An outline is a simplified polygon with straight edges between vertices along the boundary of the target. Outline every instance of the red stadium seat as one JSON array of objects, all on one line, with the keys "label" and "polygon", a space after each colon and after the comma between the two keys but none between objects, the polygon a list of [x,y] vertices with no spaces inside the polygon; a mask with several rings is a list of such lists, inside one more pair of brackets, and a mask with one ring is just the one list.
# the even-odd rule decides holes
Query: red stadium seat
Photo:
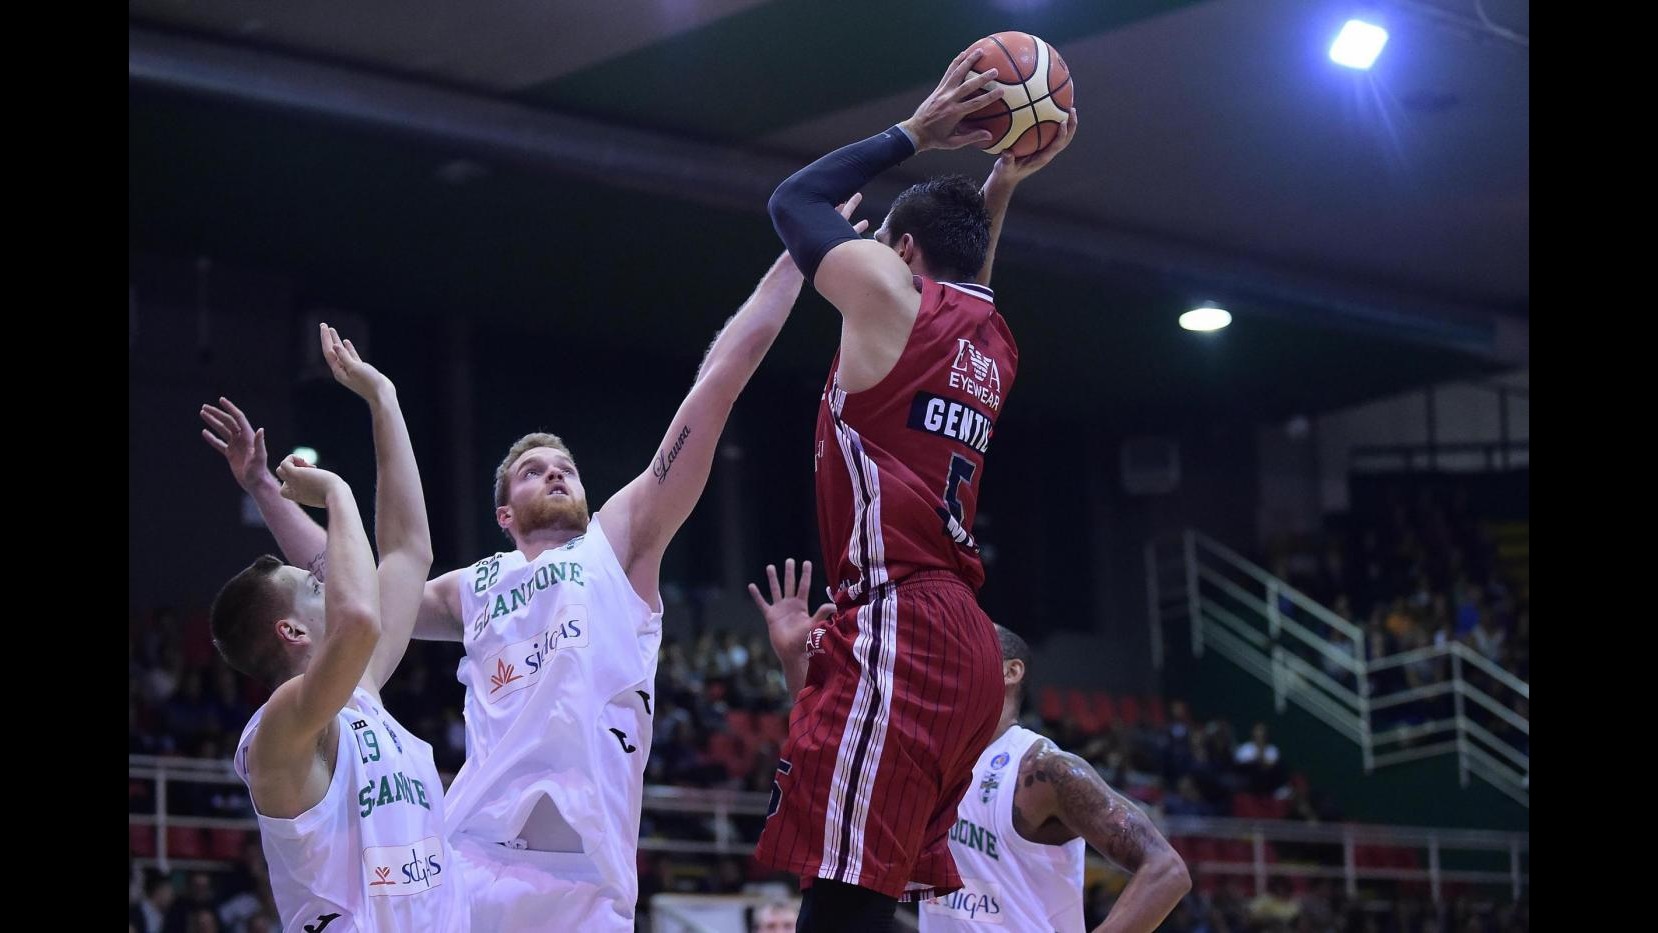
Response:
[{"label": "red stadium seat", "polygon": [[1064,701],[1060,690],[1052,686],[1044,686],[1040,693],[1040,703],[1039,708],[1040,714],[1045,720],[1057,722],[1063,719],[1065,715]]},{"label": "red stadium seat", "polygon": [[1165,703],[1161,696],[1153,695],[1147,699],[1145,706],[1150,725],[1158,729],[1164,728],[1167,724],[1167,713]]},{"label": "red stadium seat", "polygon": [[787,720],[781,713],[768,712],[760,715],[757,720],[759,736],[763,741],[774,743],[781,748],[783,742],[787,735]]},{"label": "red stadium seat", "polygon": [[1092,697],[1092,707],[1101,728],[1109,728],[1116,724],[1119,719],[1119,710],[1117,705],[1109,695],[1103,692],[1095,692]]},{"label": "red stadium seat", "polygon": [[229,861],[240,860],[246,844],[250,837],[248,832],[238,829],[214,828],[207,831],[209,857]]},{"label": "red stadium seat", "polygon": [[1122,722],[1131,729],[1138,727],[1142,719],[1140,704],[1138,699],[1131,695],[1124,695],[1117,700],[1117,710]]},{"label": "red stadium seat", "polygon": [[752,736],[756,734],[757,726],[754,714],[745,710],[730,710],[727,714],[727,721],[730,731],[741,736]]},{"label": "red stadium seat", "polygon": [[208,858],[208,851],[203,832],[199,828],[174,826],[168,828],[166,835],[167,853],[170,858],[193,859]]}]

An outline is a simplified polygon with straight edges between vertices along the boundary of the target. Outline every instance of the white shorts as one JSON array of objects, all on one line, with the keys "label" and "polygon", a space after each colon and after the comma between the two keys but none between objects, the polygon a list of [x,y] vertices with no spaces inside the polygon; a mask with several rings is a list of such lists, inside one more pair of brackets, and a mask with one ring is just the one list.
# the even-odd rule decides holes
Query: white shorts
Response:
[{"label": "white shorts", "polygon": [[450,840],[465,881],[473,930],[512,933],[520,931],[608,931],[634,933],[635,904],[606,882],[596,865],[582,853],[557,853],[517,849],[457,832]]}]

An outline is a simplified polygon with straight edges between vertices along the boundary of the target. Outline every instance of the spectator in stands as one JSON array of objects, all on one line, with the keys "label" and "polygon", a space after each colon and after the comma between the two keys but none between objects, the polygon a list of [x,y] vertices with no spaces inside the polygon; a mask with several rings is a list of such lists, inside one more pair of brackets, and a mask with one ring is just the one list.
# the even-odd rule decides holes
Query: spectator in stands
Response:
[{"label": "spectator in stands", "polygon": [[1252,930],[1288,932],[1300,913],[1300,905],[1293,896],[1288,879],[1281,877],[1272,877],[1267,884],[1267,889],[1249,902],[1248,914]]},{"label": "spectator in stands", "polygon": [[1231,762],[1234,758],[1237,744],[1232,724],[1224,719],[1214,719],[1207,724],[1204,731],[1211,758],[1217,762]]},{"label": "spectator in stands", "polygon": [[1355,615],[1351,599],[1344,590],[1336,594],[1331,604],[1331,608],[1334,614],[1345,620],[1351,622],[1355,621]]},{"label": "spectator in stands", "polygon": [[1344,663],[1341,656],[1351,659],[1356,656],[1357,650],[1353,639],[1343,632],[1339,631],[1332,625],[1325,623],[1320,628],[1321,635],[1334,654],[1318,651],[1318,663],[1324,674],[1349,689],[1354,689],[1356,677],[1348,663]]},{"label": "spectator in stands", "polygon": [[1189,708],[1185,701],[1177,699],[1171,702],[1168,721],[1162,738],[1164,745],[1164,780],[1171,785],[1177,784],[1181,779],[1193,771],[1195,763],[1193,747],[1194,724],[1191,719]]},{"label": "spectator in stands", "polygon": [[[1366,630],[1366,662],[1373,663],[1394,653],[1398,649],[1377,619],[1373,616],[1372,621]],[[1404,675],[1397,665],[1370,672],[1368,676],[1371,695],[1375,697],[1390,695],[1404,688]]]},{"label": "spectator in stands", "polygon": [[1224,929],[1235,931],[1243,931],[1248,923],[1247,904],[1242,896],[1238,881],[1229,878],[1215,894],[1211,901],[1215,922]]},{"label": "spectator in stands", "polygon": [[1482,595],[1480,587],[1473,585],[1464,577],[1458,581],[1456,596],[1455,633],[1458,638],[1465,638],[1478,626],[1482,604]]},{"label": "spectator in stands", "polygon": [[1424,618],[1428,614],[1434,598],[1430,578],[1426,572],[1417,573],[1415,586],[1407,601],[1407,606],[1410,612],[1418,619]]},{"label": "spectator in stands", "polygon": [[1206,726],[1207,752],[1213,767],[1214,779],[1219,788],[1218,797],[1213,800],[1221,813],[1230,813],[1232,799],[1236,794],[1247,791],[1248,778],[1236,762],[1237,744],[1232,723],[1222,719],[1215,719]]},{"label": "spectator in stands", "polygon": [[1524,679],[1529,679],[1529,638],[1530,634],[1529,613],[1529,605],[1523,600],[1516,614],[1514,649],[1515,659],[1515,671]]},{"label": "spectator in stands", "polygon": [[1393,645],[1401,645],[1406,643],[1411,632],[1416,626],[1406,596],[1397,596],[1393,601],[1384,621],[1384,628],[1392,640]]},{"label": "spectator in stands", "polygon": [[1267,724],[1258,721],[1252,728],[1250,740],[1238,746],[1234,754],[1234,761],[1244,777],[1246,789],[1251,793],[1261,795],[1271,795],[1285,784],[1285,774],[1279,759],[1279,749],[1269,741]]},{"label": "spectator in stands", "polygon": [[[1405,687],[1414,689],[1431,686],[1440,680],[1436,659],[1429,657],[1422,657],[1404,664]],[[1426,697],[1407,704],[1407,720],[1419,723],[1433,718],[1442,701],[1448,701],[1449,697]],[[1419,626],[1411,631],[1403,647],[1409,652],[1432,647],[1428,632]]]},{"label": "spectator in stands", "polygon": [[1228,784],[1230,757],[1219,763],[1211,756],[1209,743],[1206,738],[1206,731],[1192,733],[1191,737],[1192,761],[1190,775],[1205,800],[1217,814],[1229,812],[1231,790]]},{"label": "spectator in stands", "polygon": [[748,926],[749,933],[794,933],[798,921],[799,903],[791,900],[774,900],[751,910]]},{"label": "spectator in stands", "polygon": [[129,681],[129,754],[158,754],[161,750],[159,737],[148,721],[149,708],[140,694],[137,682]]},{"label": "spectator in stands", "polygon": [[160,655],[156,662],[145,671],[142,687],[144,698],[153,705],[160,706],[166,702],[174,695],[184,670],[183,656],[176,646],[166,646],[161,649]]},{"label": "spectator in stands", "polygon": [[202,670],[190,667],[184,671],[177,691],[167,703],[163,717],[164,727],[180,749],[193,752],[203,738],[214,736],[220,731],[217,712],[211,701],[204,695]]},{"label": "spectator in stands", "polygon": [[744,875],[741,863],[737,858],[726,857],[719,860],[714,876],[713,885],[713,893],[730,894],[741,890],[744,880]]},{"label": "spectator in stands", "polygon": [[1338,933],[1342,928],[1338,924],[1338,912],[1332,897],[1332,887],[1329,879],[1315,879],[1304,892],[1294,897],[1298,910],[1294,928],[1298,933]]},{"label": "spectator in stands", "polygon": [[176,649],[179,641],[180,628],[176,614],[171,607],[163,606],[155,609],[148,620],[141,625],[137,640],[137,661],[147,669],[161,668],[168,652]]},{"label": "spectator in stands", "polygon": [[750,655],[747,646],[742,643],[735,630],[727,630],[724,634],[721,650],[730,671],[735,672],[744,671],[748,666]]},{"label": "spectator in stands", "polygon": [[1304,776],[1298,774],[1291,777],[1286,786],[1289,792],[1287,801],[1286,818],[1310,824],[1318,824],[1321,818],[1308,795],[1307,783]]},{"label": "spectator in stands", "polygon": [[1385,596],[1387,588],[1382,554],[1375,529],[1369,529],[1363,534],[1364,548],[1362,554],[1363,570],[1360,584],[1357,592],[1363,605],[1371,604]]},{"label": "spectator in stands", "polygon": [[690,661],[682,642],[672,639],[664,642],[659,665],[659,686],[663,693],[674,691],[691,689],[695,680]]},{"label": "spectator in stands", "polygon": [[1497,624],[1494,613],[1488,610],[1482,610],[1479,614],[1479,621],[1470,638],[1471,646],[1479,653],[1494,663],[1500,664],[1504,658],[1506,634]]},{"label": "spectator in stands", "polygon": [[1321,598],[1328,598],[1333,594],[1341,594],[1342,598],[1351,588],[1353,582],[1349,577],[1349,571],[1338,542],[1332,539],[1326,548],[1321,570],[1319,588],[1322,592],[1315,594]]},{"label": "spectator in stands", "polygon": [[1437,632],[1443,629],[1448,631],[1452,629],[1453,622],[1447,597],[1443,592],[1435,592],[1429,604],[1424,623],[1428,631]]},{"label": "spectator in stands", "polygon": [[220,921],[228,933],[250,933],[257,918],[263,917],[273,924],[280,921],[270,884],[268,871],[261,844],[257,837],[250,837],[243,847],[241,858],[228,876],[226,884],[229,894],[219,902],[217,910]]},{"label": "spectator in stands", "polygon": [[[216,901],[213,879],[207,872],[197,871],[187,875],[185,889],[182,895],[175,898],[163,926],[164,933],[187,933],[195,922],[193,918],[199,912],[204,910],[213,915]],[[217,919],[215,915],[213,927],[216,931]]]},{"label": "spectator in stands", "polygon": [[704,631],[698,638],[691,655],[692,667],[706,677],[722,677],[729,672],[729,658],[718,651],[712,631]]},{"label": "spectator in stands", "polygon": [[243,698],[241,687],[233,670],[224,664],[214,664],[212,668],[213,687],[209,701],[214,717],[214,732],[220,735],[237,734],[251,717],[254,710]]},{"label": "spectator in stands", "polygon": [[143,897],[133,909],[129,921],[138,928],[139,933],[163,933],[163,927],[169,911],[175,901],[175,891],[170,878],[157,872],[151,872],[145,883]]},{"label": "spectator in stands", "polygon": [[1192,776],[1188,774],[1181,777],[1174,790],[1166,795],[1163,802],[1164,812],[1170,816],[1207,816],[1214,815],[1214,808],[1208,804]]}]

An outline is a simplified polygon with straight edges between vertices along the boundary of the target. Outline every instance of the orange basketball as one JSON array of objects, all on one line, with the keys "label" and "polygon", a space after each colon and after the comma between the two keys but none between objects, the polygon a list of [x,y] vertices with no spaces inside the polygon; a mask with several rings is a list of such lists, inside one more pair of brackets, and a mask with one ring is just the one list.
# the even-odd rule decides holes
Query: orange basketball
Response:
[{"label": "orange basketball", "polygon": [[975,42],[969,49],[984,49],[984,55],[976,62],[972,74],[979,75],[994,67],[998,73],[996,80],[1005,90],[1002,98],[968,115],[961,123],[962,130],[986,129],[992,133],[992,140],[982,148],[994,155],[1010,150],[1020,158],[1040,151],[1056,140],[1074,102],[1074,86],[1066,64],[1056,49],[1036,36],[1018,32],[1001,32]]}]

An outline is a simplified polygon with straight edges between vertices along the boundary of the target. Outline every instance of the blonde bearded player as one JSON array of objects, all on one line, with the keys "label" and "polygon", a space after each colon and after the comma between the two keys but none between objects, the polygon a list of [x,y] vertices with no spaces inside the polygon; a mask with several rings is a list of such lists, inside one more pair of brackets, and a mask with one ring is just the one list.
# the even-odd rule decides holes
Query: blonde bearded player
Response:
[{"label": "blonde bearded player", "polygon": [[[717,336],[660,445],[643,471],[589,518],[584,485],[568,448],[553,434],[529,434],[513,445],[495,474],[496,519],[515,547],[427,582],[415,638],[463,642],[466,652],[457,675],[466,688],[467,760],[446,796],[450,829],[470,891],[474,929],[494,931],[545,930],[550,923],[581,930],[633,930],[637,888],[636,855],[645,763],[649,755],[661,619],[658,576],[664,550],[701,495],[730,408],[782,328],[803,284],[800,274],[786,253],[773,264],[750,297]],[[321,548],[322,532],[307,516],[253,487],[261,512],[289,559],[308,559]],[[860,201],[855,195],[841,209],[847,217]]]}]

